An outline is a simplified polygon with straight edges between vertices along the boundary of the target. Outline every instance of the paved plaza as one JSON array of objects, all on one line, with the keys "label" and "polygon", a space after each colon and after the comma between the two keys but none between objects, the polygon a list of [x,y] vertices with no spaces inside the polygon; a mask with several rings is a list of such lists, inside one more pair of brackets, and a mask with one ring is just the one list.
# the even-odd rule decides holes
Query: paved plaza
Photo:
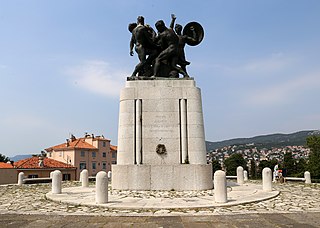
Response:
[{"label": "paved plaza", "polygon": [[[61,227],[72,220],[72,224],[75,228],[82,224],[93,225],[96,223],[101,226],[118,224],[124,227],[130,226],[163,227],[195,227],[191,224],[195,224],[205,227],[245,227],[244,223],[250,227],[277,227],[276,224],[280,227],[320,227],[320,184],[305,185],[304,183],[273,184],[275,191],[280,191],[279,195],[271,199],[259,202],[231,206],[213,207],[157,209],[152,208],[132,209],[111,208],[91,206],[78,206],[55,202],[46,199],[45,196],[51,189],[51,184],[25,185],[20,186],[14,185],[0,186],[0,193],[1,197],[0,206],[0,227],[21,227],[25,226],[30,227],[48,227],[48,224],[56,224],[56,227]],[[80,183],[74,182],[63,182],[63,188],[67,188],[80,186]],[[250,181],[250,183],[257,184],[262,184],[256,181]]]}]

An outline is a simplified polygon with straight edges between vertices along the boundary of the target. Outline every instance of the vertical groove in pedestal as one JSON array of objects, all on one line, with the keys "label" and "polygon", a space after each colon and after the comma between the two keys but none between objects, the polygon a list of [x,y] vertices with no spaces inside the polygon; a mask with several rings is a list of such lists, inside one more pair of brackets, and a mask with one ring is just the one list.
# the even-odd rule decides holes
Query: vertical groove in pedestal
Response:
[{"label": "vertical groove in pedestal", "polygon": [[181,151],[181,163],[183,163],[183,164],[187,162],[188,153],[187,134],[187,114],[186,99],[180,99],[180,133]]},{"label": "vertical groove in pedestal", "polygon": [[141,99],[137,99],[136,102],[135,112],[136,116],[135,121],[135,142],[136,162],[137,164],[141,164],[142,162],[142,150],[141,152],[142,146],[142,101]]}]

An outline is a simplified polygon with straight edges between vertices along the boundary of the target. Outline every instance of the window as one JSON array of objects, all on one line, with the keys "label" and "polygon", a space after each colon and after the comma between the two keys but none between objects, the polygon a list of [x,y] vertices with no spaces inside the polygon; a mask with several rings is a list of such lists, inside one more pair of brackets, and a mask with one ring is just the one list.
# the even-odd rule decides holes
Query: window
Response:
[{"label": "window", "polygon": [[106,162],[103,162],[102,165],[102,169],[106,170],[107,169],[107,165]]},{"label": "window", "polygon": [[107,142],[103,141],[103,147],[106,147],[106,143]]},{"label": "window", "polygon": [[103,152],[102,156],[103,154],[103,157],[106,157],[106,152]]},{"label": "window", "polygon": [[92,152],[92,157],[96,157],[96,152]]},{"label": "window", "polygon": [[96,169],[96,162],[93,162],[92,165],[92,169]]},{"label": "window", "polygon": [[113,151],[112,154],[112,158],[116,158],[116,152]]},{"label": "window", "polygon": [[71,179],[71,174],[63,174],[62,180],[65,181],[70,181]]},{"label": "window", "polygon": [[84,162],[80,162],[80,170],[85,169],[86,169],[86,163]]},{"label": "window", "polygon": [[59,155],[59,157],[62,157],[62,152],[60,152]]},{"label": "window", "polygon": [[81,153],[81,157],[85,157],[85,151],[82,150]]},{"label": "window", "polygon": [[112,161],[112,164],[117,164],[116,161]]}]

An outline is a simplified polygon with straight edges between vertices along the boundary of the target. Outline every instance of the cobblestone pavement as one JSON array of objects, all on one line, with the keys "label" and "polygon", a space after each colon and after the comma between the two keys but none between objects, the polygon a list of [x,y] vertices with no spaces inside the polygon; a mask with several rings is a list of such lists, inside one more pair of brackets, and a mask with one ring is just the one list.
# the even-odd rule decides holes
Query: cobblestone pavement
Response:
[{"label": "cobblestone pavement", "polygon": [[[51,190],[51,184],[24,185],[20,186],[14,185],[0,186],[0,214],[14,213],[23,214],[45,214],[74,215],[104,215],[108,216],[113,215],[119,216],[121,215],[126,216],[145,215],[149,216],[154,215],[164,215],[168,216],[181,215],[216,215],[231,214],[254,213],[274,213],[297,212],[320,212],[320,184],[305,185],[304,183],[287,183],[283,184],[274,184],[274,189],[281,191],[280,195],[272,199],[260,202],[227,207],[195,209],[176,209],[166,210],[162,209],[156,210],[155,209],[143,210],[138,209],[134,210],[127,210],[103,208],[86,206],[76,206],[53,202],[45,199],[45,194]],[[80,184],[76,182],[64,182],[63,187],[79,186]]]},{"label": "cobblestone pavement", "polygon": [[[75,206],[58,203],[53,202],[45,199],[45,194],[51,190],[51,184],[24,185],[20,186],[14,185],[0,186],[0,227],[80,227],[142,227],[140,226],[149,227],[320,227],[320,184],[305,185],[304,183],[287,183],[283,184],[275,184],[274,189],[281,191],[280,195],[275,198],[261,202],[235,206],[214,208],[206,208],[194,210],[188,209],[156,210],[118,210],[105,208],[81,206]],[[76,182],[64,182],[63,187],[79,186],[80,184]]]}]

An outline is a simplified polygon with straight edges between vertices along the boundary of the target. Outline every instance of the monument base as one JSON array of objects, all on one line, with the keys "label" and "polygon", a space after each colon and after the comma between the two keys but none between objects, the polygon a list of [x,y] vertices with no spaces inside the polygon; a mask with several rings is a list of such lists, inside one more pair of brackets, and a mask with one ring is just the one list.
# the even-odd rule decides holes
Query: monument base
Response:
[{"label": "monument base", "polygon": [[194,79],[167,79],[144,80],[137,80],[127,81],[125,88],[121,89],[120,99],[118,141],[117,164],[112,166],[112,188],[122,190],[202,190],[211,189],[213,185],[212,180],[212,169],[211,165],[207,165],[204,129],[201,96],[200,89],[196,87]]},{"label": "monument base", "polygon": [[212,176],[212,168],[210,164],[189,164],[163,165],[149,165],[144,164],[140,165],[112,165],[112,189],[131,190],[199,190],[210,189],[213,187]]}]

